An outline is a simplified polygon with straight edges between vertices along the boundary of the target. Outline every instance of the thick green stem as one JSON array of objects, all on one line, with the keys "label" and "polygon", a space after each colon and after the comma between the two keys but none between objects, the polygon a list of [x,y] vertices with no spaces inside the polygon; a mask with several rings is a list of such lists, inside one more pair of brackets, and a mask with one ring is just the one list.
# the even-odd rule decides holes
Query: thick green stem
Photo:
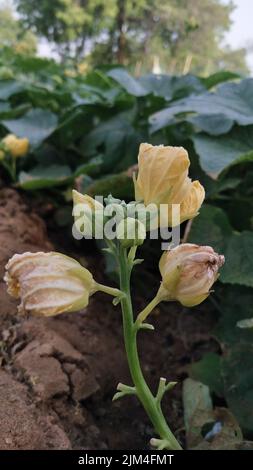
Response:
[{"label": "thick green stem", "polygon": [[129,262],[127,258],[126,249],[120,248],[119,257],[120,279],[120,290],[125,293],[125,297],[121,298],[121,302],[123,317],[124,339],[128,363],[131,375],[136,391],[136,393],[142,404],[160,438],[168,442],[168,446],[173,450],[180,450],[182,449],[180,445],[169,428],[161,410],[160,403],[158,403],[148,386],[143,375],[140,364],[137,347],[137,331],[134,323],[131,299],[130,290],[130,275]]}]

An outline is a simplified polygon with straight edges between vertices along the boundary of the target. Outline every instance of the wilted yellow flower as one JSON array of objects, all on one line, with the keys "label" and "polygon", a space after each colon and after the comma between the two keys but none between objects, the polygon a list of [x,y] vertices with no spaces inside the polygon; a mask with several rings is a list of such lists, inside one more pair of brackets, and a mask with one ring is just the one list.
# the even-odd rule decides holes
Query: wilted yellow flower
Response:
[{"label": "wilted yellow flower", "polygon": [[[145,206],[154,203],[159,207],[162,203],[168,205],[168,211],[167,224],[173,227],[172,204],[180,204],[180,223],[197,215],[199,209],[204,199],[205,194],[204,189],[198,181],[192,182],[188,175],[189,167],[190,163],[187,151],[182,147],[175,147],[159,145],[154,147],[150,144],[144,143],[140,145],[138,160],[138,164],[139,170],[137,180],[134,181],[135,187],[135,199],[138,201],[144,201]],[[164,224],[162,219],[159,224]]]},{"label": "wilted yellow flower", "polygon": [[27,154],[28,153],[29,145],[29,140],[26,138],[19,138],[17,137],[13,134],[8,134],[2,141],[6,149],[14,158],[21,157]]},{"label": "wilted yellow flower", "polygon": [[197,179],[196,181],[195,181],[191,183],[191,187],[189,192],[185,199],[183,200],[180,206],[180,221],[181,223],[185,221],[193,218],[198,215],[198,212],[204,200],[205,196],[205,191],[203,187]]},{"label": "wilted yellow flower", "polygon": [[79,233],[83,236],[92,236],[94,225],[94,221],[93,219],[96,211],[96,222],[98,227],[102,228],[103,224],[103,212],[104,208],[102,204],[88,195],[84,195],[75,190],[72,191],[73,203],[73,214],[75,222],[74,226],[78,233]]},{"label": "wilted yellow flower", "polygon": [[182,244],[171,250],[164,252],[160,260],[159,267],[162,277],[162,283],[158,293],[159,300],[176,300],[186,307],[191,307],[199,304],[208,297],[211,287],[218,277],[218,270],[223,265],[225,260],[224,256],[217,254],[210,246],[200,246],[188,243]]},{"label": "wilted yellow flower", "polygon": [[8,287],[8,293],[16,298],[20,298],[21,302],[18,308],[20,314],[28,313],[35,315],[51,316],[66,312],[74,312],[87,306],[89,301],[89,296],[93,294],[98,289],[98,285],[94,280],[92,274],[75,260],[62,254],[55,252],[50,252],[46,253],[42,252],[32,253],[27,252],[22,254],[15,254],[9,261],[6,266],[6,273],[4,278]]}]

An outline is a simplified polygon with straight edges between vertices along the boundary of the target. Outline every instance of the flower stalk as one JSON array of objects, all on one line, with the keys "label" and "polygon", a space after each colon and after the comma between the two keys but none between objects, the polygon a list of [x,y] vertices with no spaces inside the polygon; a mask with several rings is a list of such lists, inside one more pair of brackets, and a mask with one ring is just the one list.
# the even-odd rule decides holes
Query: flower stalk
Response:
[{"label": "flower stalk", "polygon": [[166,448],[173,450],[180,450],[182,449],[179,443],[171,431],[165,419],[160,406],[147,384],[143,375],[140,363],[137,346],[137,332],[134,321],[130,290],[130,274],[129,263],[126,249],[120,246],[119,253],[120,289],[126,294],[121,300],[122,313],[123,319],[123,328],[126,353],[130,372],[135,389],[135,393],[139,399],[143,406],[153,425],[155,430],[163,442],[166,442]]}]

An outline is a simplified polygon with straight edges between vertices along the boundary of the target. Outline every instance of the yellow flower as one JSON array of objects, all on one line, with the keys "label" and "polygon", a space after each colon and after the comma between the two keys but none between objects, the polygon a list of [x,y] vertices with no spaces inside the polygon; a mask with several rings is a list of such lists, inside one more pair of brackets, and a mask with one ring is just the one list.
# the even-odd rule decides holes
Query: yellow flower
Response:
[{"label": "yellow flower", "polygon": [[224,256],[217,254],[210,246],[200,246],[188,243],[182,244],[171,250],[164,252],[160,260],[159,267],[162,278],[162,283],[158,293],[159,300],[176,300],[186,307],[191,307],[199,304],[208,297],[211,287],[218,277],[218,270],[223,265],[225,260]]},{"label": "yellow flower", "polygon": [[73,203],[73,214],[75,222],[74,226],[77,232],[83,236],[92,236],[93,231],[94,227],[94,216],[96,216],[96,223],[98,228],[103,228],[103,212],[104,208],[102,204],[88,195],[84,195],[75,190],[72,191]]},{"label": "yellow flower", "polygon": [[71,312],[79,310],[87,306],[89,301],[89,296],[99,289],[98,285],[94,280],[92,274],[75,260],[69,257],[59,253],[53,252],[44,253],[44,252],[28,253],[16,254],[9,261],[6,266],[6,273],[4,278],[8,287],[8,293],[16,298],[20,298],[21,302],[18,309],[21,314],[27,313],[34,315],[51,316],[66,312]]},{"label": "yellow flower", "polygon": [[173,223],[172,204],[180,204],[180,223],[197,215],[199,209],[204,199],[205,194],[204,189],[198,181],[192,182],[188,175],[189,167],[190,163],[187,151],[182,147],[175,147],[159,145],[154,147],[150,144],[144,143],[140,145],[138,160],[138,164],[139,170],[137,180],[134,181],[135,187],[135,199],[138,201],[143,201],[146,206],[152,203],[156,204],[158,208],[162,204],[166,204],[168,208],[166,211],[166,222],[161,217],[160,226],[167,225],[172,226],[178,223]]},{"label": "yellow flower", "polygon": [[205,191],[202,185],[197,180],[193,182],[192,181],[190,190],[187,196],[182,202],[180,208],[180,221],[181,223],[185,221],[193,218],[198,215],[199,208],[200,208],[204,200],[205,196]]},{"label": "yellow flower", "polygon": [[19,138],[17,137],[13,134],[8,134],[2,141],[6,149],[14,158],[21,157],[27,154],[28,153],[29,145],[29,140],[26,138]]}]

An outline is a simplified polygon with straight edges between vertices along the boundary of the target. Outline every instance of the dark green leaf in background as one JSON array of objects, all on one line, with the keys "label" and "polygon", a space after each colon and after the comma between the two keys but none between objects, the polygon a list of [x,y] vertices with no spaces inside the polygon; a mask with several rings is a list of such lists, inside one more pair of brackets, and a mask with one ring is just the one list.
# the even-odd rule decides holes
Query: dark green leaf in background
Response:
[{"label": "dark green leaf in background", "polygon": [[71,172],[69,166],[62,166],[54,164],[48,167],[37,166],[32,170],[29,173],[25,172],[21,172],[19,176],[19,186],[24,189],[31,190],[39,189],[57,186],[66,183],[71,176]]},{"label": "dark green leaf in background", "polygon": [[58,120],[56,115],[49,111],[40,109],[33,109],[18,119],[12,120],[4,120],[3,123],[4,125],[10,132],[15,134],[19,137],[27,137],[32,145],[38,145],[50,135],[55,129],[57,125]]},{"label": "dark green leaf in background", "polygon": [[238,163],[253,161],[253,126],[245,126],[247,127],[233,128],[228,134],[214,138],[204,133],[196,134],[192,137],[196,151],[199,156],[201,166],[206,173],[216,176],[223,170],[233,164]]}]

